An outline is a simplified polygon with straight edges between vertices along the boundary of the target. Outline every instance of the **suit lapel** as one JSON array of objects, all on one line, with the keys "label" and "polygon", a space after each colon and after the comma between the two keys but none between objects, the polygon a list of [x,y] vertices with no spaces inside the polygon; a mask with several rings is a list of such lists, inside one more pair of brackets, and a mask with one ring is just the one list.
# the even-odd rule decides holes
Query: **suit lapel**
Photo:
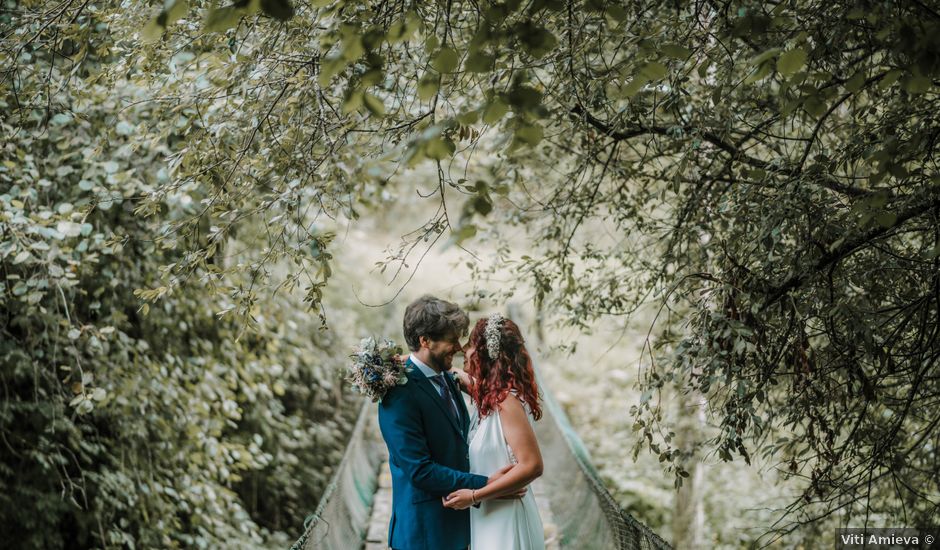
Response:
[{"label": "suit lapel", "polygon": [[409,361],[410,368],[408,372],[409,378],[414,382],[416,386],[423,390],[439,409],[444,417],[447,418],[452,426],[458,433],[465,442],[467,436],[458,423],[463,423],[462,419],[456,419],[447,411],[439,393],[435,387],[414,364]]}]

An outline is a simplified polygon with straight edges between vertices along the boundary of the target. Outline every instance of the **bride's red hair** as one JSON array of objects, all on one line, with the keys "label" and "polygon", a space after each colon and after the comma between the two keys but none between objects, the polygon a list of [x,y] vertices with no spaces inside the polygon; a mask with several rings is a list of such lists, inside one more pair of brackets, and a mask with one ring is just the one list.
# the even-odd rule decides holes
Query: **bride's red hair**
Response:
[{"label": "bride's red hair", "polygon": [[511,390],[515,390],[519,399],[528,406],[535,420],[541,419],[542,412],[538,397],[538,388],[532,363],[519,328],[512,320],[504,318],[500,325],[500,337],[498,357],[490,357],[487,347],[485,333],[488,318],[481,318],[475,325],[469,336],[469,345],[475,347],[475,352],[467,359],[466,370],[476,381],[470,392],[481,418],[487,415],[499,406]]}]

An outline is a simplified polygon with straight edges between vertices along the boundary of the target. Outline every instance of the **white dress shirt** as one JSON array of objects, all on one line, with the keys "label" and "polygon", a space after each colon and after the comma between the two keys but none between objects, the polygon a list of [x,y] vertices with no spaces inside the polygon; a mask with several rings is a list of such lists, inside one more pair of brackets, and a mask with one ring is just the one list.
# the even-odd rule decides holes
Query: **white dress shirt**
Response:
[{"label": "white dress shirt", "polygon": [[[443,373],[438,373],[419,359],[412,353],[410,355],[410,359],[427,378],[438,376],[448,376]],[[449,390],[449,386],[447,386],[445,380],[445,387],[448,387],[447,395],[453,405],[455,411],[459,411],[459,409],[453,395],[453,392]],[[437,385],[432,383],[435,387],[437,391]]]}]

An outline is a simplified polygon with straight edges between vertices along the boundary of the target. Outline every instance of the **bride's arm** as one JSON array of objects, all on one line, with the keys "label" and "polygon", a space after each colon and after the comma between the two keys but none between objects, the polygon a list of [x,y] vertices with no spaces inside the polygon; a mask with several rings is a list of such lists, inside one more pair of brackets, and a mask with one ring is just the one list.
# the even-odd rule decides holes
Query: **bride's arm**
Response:
[{"label": "bride's arm", "polygon": [[522,404],[514,395],[509,394],[500,407],[500,416],[505,439],[514,452],[518,463],[504,475],[479,490],[462,489],[449,494],[445,502],[445,507],[460,509],[465,508],[475,503],[516,493],[541,475],[543,471],[543,462],[535,435]]}]

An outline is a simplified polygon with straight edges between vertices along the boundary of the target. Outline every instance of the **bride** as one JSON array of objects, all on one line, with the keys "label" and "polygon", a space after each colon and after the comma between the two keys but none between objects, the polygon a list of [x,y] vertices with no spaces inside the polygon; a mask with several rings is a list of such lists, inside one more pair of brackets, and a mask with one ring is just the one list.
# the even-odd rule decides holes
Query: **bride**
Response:
[{"label": "bride", "polygon": [[544,550],[544,532],[534,496],[530,490],[521,498],[499,498],[516,494],[542,474],[543,464],[532,423],[542,417],[533,367],[518,326],[498,313],[477,322],[464,349],[466,372],[455,371],[464,390],[471,396],[474,407],[469,448],[471,472],[488,476],[510,466],[508,473],[481,489],[460,489],[444,498],[444,507],[455,509],[471,508],[471,550]]}]

